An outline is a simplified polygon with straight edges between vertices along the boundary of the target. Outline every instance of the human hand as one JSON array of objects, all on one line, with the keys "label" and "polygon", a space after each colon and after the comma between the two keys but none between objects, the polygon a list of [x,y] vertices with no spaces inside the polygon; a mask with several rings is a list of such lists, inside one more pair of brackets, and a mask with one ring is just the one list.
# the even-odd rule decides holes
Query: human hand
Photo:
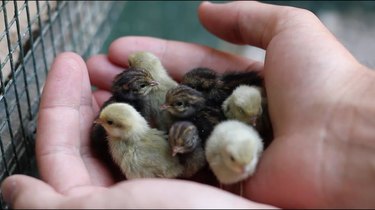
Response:
[{"label": "human hand", "polygon": [[[373,118],[375,113],[371,101],[375,94],[372,87],[375,80],[375,74],[360,64],[335,38],[324,26],[315,15],[308,11],[287,7],[272,6],[253,2],[234,2],[229,4],[216,5],[205,3],[200,7],[200,20],[206,28],[219,37],[236,44],[248,44],[266,49],[266,59],[264,64],[197,45],[143,37],[127,37],[119,39],[111,45],[108,56],[99,56],[90,60],[91,74],[104,76],[102,69],[109,70],[113,64],[123,67],[127,66],[126,56],[135,51],[149,51],[159,56],[166,67],[175,78],[179,79],[186,71],[199,66],[209,67],[221,72],[234,69],[259,70],[264,76],[275,138],[272,144],[264,153],[256,173],[246,184],[246,198],[283,207],[344,207],[373,206],[372,196],[374,189],[373,173],[374,167],[373,149],[374,145]],[[95,68],[94,63],[107,64],[106,68]],[[96,81],[101,88],[108,89],[109,85]]]},{"label": "human hand", "polygon": [[[88,145],[88,130],[99,107],[109,96],[109,89],[112,78],[127,65],[126,58],[132,52],[142,50],[149,51],[159,56],[175,78],[180,78],[182,74],[196,66],[206,66],[222,71],[229,69],[257,69],[264,74],[272,121],[275,131],[275,140],[264,154],[256,174],[246,183],[247,198],[284,207],[326,207],[372,205],[373,185],[371,173],[374,168],[372,155],[373,147],[371,125],[374,113],[369,105],[374,92],[369,87],[375,76],[359,64],[332,36],[313,15],[305,11],[250,2],[236,2],[217,6],[206,3],[200,7],[200,17],[205,26],[220,37],[241,44],[250,44],[265,48],[267,52],[265,65],[240,57],[216,51],[202,46],[156,39],[136,37],[121,38],[112,44],[108,57],[96,56],[88,61],[91,83],[102,89],[92,95],[86,69],[82,61],[73,54],[63,54],[56,59],[45,86],[38,123],[37,158],[41,176],[44,182],[28,177],[18,175],[7,178],[2,187],[5,199],[16,208],[77,207],[165,208],[170,207],[244,207],[261,207],[254,203],[213,188],[190,182],[173,180],[141,180],[125,181],[116,185],[107,168],[91,155]],[[365,125],[359,130],[347,130],[354,122]],[[348,167],[353,167],[356,171],[347,171]],[[328,76],[335,80],[328,82]],[[227,17],[221,16],[224,10]],[[350,135],[344,136],[345,130]]]},{"label": "human hand", "polygon": [[[6,179],[2,185],[2,190],[5,200],[14,208],[147,208],[178,208],[207,207],[211,208],[220,207],[240,207],[245,208],[254,207],[258,208],[268,206],[248,201],[212,187],[180,180],[147,179],[126,181],[117,183],[109,167],[105,165],[95,155],[90,147],[89,131],[93,121],[99,110],[98,102],[105,98],[102,92],[91,93],[91,87],[86,66],[83,60],[77,55],[73,53],[62,53],[55,59],[45,85],[40,106],[36,145],[36,156],[42,181],[37,179],[22,175],[14,175]],[[162,199],[174,196],[174,199],[166,201]],[[190,197],[184,196],[189,194],[198,196]],[[162,188],[163,193],[159,193]]]}]

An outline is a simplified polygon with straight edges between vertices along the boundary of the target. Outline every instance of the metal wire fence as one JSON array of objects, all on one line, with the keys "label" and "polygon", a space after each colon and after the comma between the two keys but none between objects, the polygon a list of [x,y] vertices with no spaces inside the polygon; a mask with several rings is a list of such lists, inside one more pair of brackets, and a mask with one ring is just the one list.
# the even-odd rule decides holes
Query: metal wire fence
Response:
[{"label": "metal wire fence", "polygon": [[[64,51],[74,51],[86,58],[100,50],[113,25],[114,21],[122,10],[124,2],[89,1],[11,1],[2,0],[0,8],[0,129],[0,181],[12,174],[19,173],[37,176],[34,154],[34,139],[39,101],[45,80],[49,69],[56,55]],[[1,196],[0,202],[1,208],[7,208]]]}]

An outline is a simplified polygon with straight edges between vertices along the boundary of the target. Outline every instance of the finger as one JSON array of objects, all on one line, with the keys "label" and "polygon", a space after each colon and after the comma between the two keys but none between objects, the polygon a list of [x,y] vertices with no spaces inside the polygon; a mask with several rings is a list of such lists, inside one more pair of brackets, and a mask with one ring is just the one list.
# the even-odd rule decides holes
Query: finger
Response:
[{"label": "finger", "polygon": [[98,90],[93,93],[93,94],[97,102],[99,107],[103,107],[102,106],[104,103],[105,102],[111,97],[111,93],[109,91],[99,90]]},{"label": "finger", "polygon": [[62,199],[62,195],[58,194],[53,188],[40,180],[22,175],[15,175],[7,178],[2,182],[1,188],[5,202],[13,209],[41,209],[52,208],[56,206]]},{"label": "finger", "polygon": [[87,171],[90,176],[91,184],[98,186],[106,186],[113,185],[114,181],[109,171],[107,166],[100,160],[95,156],[92,150],[91,138],[90,137],[91,131],[93,124],[94,118],[98,115],[99,109],[94,109],[92,105],[93,98],[89,76],[87,69],[83,69],[82,74],[83,74],[81,88],[82,92],[81,97],[81,102],[79,110],[80,114],[80,133],[81,137],[80,152],[82,159],[86,167]]},{"label": "finger", "polygon": [[87,61],[87,66],[91,83],[93,85],[99,88],[99,89],[110,90],[111,88],[112,83],[113,79],[117,74],[121,73],[126,66],[120,67],[115,65],[109,61],[106,55],[97,55],[90,57]]},{"label": "finger", "polygon": [[[204,27],[212,33],[223,39],[236,44],[250,44],[261,48],[266,49],[271,40],[278,34],[288,28],[295,28],[297,24],[302,23],[311,27],[319,27],[323,28],[322,24],[317,24],[319,21],[312,13],[305,10],[282,6],[271,5],[252,1],[246,2],[233,2],[222,4],[215,4],[208,2],[203,2],[199,8],[199,18]],[[292,16],[296,16],[293,18],[289,18]],[[309,16],[308,19],[304,17]]]},{"label": "finger", "polygon": [[[147,179],[140,180],[127,181],[113,187],[104,195],[100,194],[95,195],[89,198],[87,202],[92,205],[87,207],[106,208],[140,208],[144,209],[149,208],[167,209],[192,208],[222,208],[226,209],[233,208],[275,208],[271,206],[253,202],[232,194],[213,187],[192,182],[177,180]],[[160,193],[160,189],[164,189],[162,194]]]},{"label": "finger", "polygon": [[62,192],[70,189],[75,186],[79,186],[86,185],[91,183],[90,178],[84,163],[81,158],[80,149],[81,144],[80,139],[81,116],[80,112],[81,102],[88,103],[87,93],[87,89],[83,90],[81,85],[88,84],[84,82],[84,72],[87,71],[84,61],[77,55],[73,53],[62,53],[56,57],[50,71],[43,91],[39,112],[36,147],[36,156],[38,163],[39,169],[42,179],[53,186],[57,191]]},{"label": "finger", "polygon": [[261,70],[264,65],[260,62],[251,60],[244,57],[231,54],[214,49],[209,47],[196,44],[172,41],[148,37],[124,37],[116,40],[109,47],[108,59],[116,65],[124,67],[128,65],[127,57],[132,53],[138,51],[147,51],[152,53],[159,57],[162,63],[169,72],[173,78],[178,80],[188,71],[194,68],[201,67],[206,67],[214,69],[219,72],[222,72],[230,70]]}]

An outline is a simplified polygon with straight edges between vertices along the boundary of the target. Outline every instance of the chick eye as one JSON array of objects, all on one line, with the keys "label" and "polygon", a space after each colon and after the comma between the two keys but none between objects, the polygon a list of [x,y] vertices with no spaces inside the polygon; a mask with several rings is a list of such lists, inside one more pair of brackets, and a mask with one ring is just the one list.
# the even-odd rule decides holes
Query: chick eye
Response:
[{"label": "chick eye", "polygon": [[109,125],[113,125],[113,121],[109,120],[107,120],[107,124]]},{"label": "chick eye", "polygon": [[230,156],[230,160],[233,162],[235,162],[235,158],[231,155]]},{"label": "chick eye", "polygon": [[140,88],[142,88],[146,87],[146,84],[142,84],[141,83]]},{"label": "chick eye", "polygon": [[180,102],[176,102],[175,101],[174,106],[176,106],[180,107],[184,105],[183,102],[179,101]]}]

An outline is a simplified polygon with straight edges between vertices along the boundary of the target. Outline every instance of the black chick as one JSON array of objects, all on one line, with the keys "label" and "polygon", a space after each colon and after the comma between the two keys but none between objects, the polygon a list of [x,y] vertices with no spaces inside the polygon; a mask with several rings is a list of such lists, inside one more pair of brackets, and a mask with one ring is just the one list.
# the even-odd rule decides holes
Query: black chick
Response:
[{"label": "black chick", "polygon": [[259,74],[258,72],[254,71],[245,71],[247,72],[241,71],[229,71],[220,76],[218,83],[218,86],[231,93],[234,89],[240,85],[258,86],[261,87],[263,86],[263,79]]},{"label": "black chick", "polygon": [[[153,80],[149,72],[142,69],[130,67],[119,74],[115,77],[113,81],[111,90],[113,95],[105,102],[101,108],[102,109],[110,104],[117,102],[127,103],[131,105],[146,118],[146,120],[150,121],[150,111],[148,106],[145,106],[146,102],[148,99],[147,95],[151,90],[155,86],[159,84]],[[101,141],[106,138],[106,134],[104,128],[100,125],[94,123],[91,132],[91,138],[95,141]]]},{"label": "black chick", "polygon": [[205,96],[200,92],[190,87],[184,85],[180,85],[175,88],[169,90],[166,95],[166,99],[165,104],[160,107],[166,110],[171,116],[172,122],[185,120],[191,122],[198,128],[199,136],[204,143],[216,124],[220,122],[225,119],[225,117],[220,107],[207,106]]},{"label": "black chick", "polygon": [[201,92],[206,95],[207,94],[215,87],[218,79],[218,76],[216,72],[208,68],[195,68],[188,72],[183,76],[181,81],[180,84],[186,85],[195,89]]},{"label": "black chick", "polygon": [[173,156],[177,155],[181,163],[184,167],[181,177],[186,178],[190,178],[206,165],[206,160],[204,150],[199,137],[199,133],[195,125],[188,121],[178,121],[173,124],[169,130],[168,140],[171,147]]},{"label": "black chick", "polygon": [[227,72],[222,75],[218,75],[214,70],[207,68],[195,68],[184,75],[182,79],[181,83],[197,90],[203,93],[207,100],[207,104],[210,106],[221,106],[225,99],[231,94],[234,89],[240,85],[259,86],[263,86],[263,80],[261,76],[257,72],[253,71],[241,72],[231,71]]},{"label": "black chick", "polygon": [[186,85],[199,91],[204,95],[206,99],[206,103],[211,106],[219,106],[225,99],[228,95],[224,89],[219,88],[220,78],[216,72],[208,68],[200,68],[195,68],[188,72],[184,75],[180,84]]},{"label": "black chick", "polygon": [[252,71],[242,72],[231,71],[225,73],[218,78],[215,89],[213,89],[214,94],[210,94],[214,96],[215,97],[209,100],[212,101],[212,102],[220,106],[221,106],[225,99],[231,95],[234,89],[241,85],[255,86],[262,87],[263,85],[263,78],[257,73],[259,72]]},{"label": "black chick", "polygon": [[262,106],[263,112],[261,116],[257,119],[255,128],[258,131],[264,142],[264,147],[266,150],[271,143],[274,137],[273,130],[273,129],[270,118],[268,108],[268,103],[266,99],[265,98],[262,102]]},{"label": "black chick", "polygon": [[[127,103],[133,106],[143,116],[148,120],[150,120],[150,114],[149,107],[145,105],[148,99],[147,95],[151,90],[151,89],[159,84],[153,80],[149,72],[139,68],[130,67],[119,74],[114,78],[111,89],[113,94],[103,105],[101,108],[101,110],[110,104],[117,102]],[[107,163],[112,161],[112,159],[108,153],[108,149],[102,149],[104,148],[108,148],[107,142],[105,140],[107,137],[106,131],[104,129],[100,124],[93,124],[90,133],[91,145],[95,153],[103,159]]]},{"label": "black chick", "polygon": [[154,80],[149,72],[139,68],[131,67],[116,76],[113,82],[112,86],[112,90],[113,96],[106,102],[102,108],[112,103],[116,102],[120,102],[127,103],[131,105],[144,117],[148,120],[150,119],[150,112],[149,107],[145,106],[147,100],[149,100],[148,93],[159,84]]}]

